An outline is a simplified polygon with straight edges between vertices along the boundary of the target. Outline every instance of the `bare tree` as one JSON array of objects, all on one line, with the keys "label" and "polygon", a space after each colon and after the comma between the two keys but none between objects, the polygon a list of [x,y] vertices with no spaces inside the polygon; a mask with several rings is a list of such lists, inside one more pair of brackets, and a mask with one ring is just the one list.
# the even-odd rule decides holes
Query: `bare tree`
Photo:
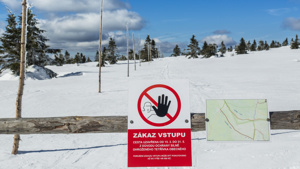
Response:
[{"label": "bare tree", "polygon": [[[27,1],[25,0],[23,0],[22,5],[22,23],[21,38],[21,42],[20,61],[20,70],[19,85],[17,97],[16,102],[16,118],[21,118],[22,104],[22,99],[24,87],[25,75],[25,63],[26,57],[25,59],[26,50],[25,45],[26,47],[26,35],[27,17]],[[12,154],[16,155],[17,154],[18,154],[19,143],[20,139],[20,135],[19,134],[15,134],[14,136],[14,140]]]},{"label": "bare tree", "polygon": [[101,8],[100,23],[100,35],[99,39],[100,37],[99,44],[99,93],[101,93],[101,66],[102,62],[101,64],[102,60],[101,52],[102,36],[102,23],[103,7],[103,0],[101,0]]}]

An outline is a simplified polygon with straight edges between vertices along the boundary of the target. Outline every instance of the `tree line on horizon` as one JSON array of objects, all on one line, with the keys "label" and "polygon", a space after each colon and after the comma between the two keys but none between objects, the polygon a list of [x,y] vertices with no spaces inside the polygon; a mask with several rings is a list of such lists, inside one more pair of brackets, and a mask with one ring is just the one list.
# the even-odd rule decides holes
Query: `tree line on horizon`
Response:
[{"label": "tree line on horizon", "polygon": [[[173,52],[171,56],[175,56],[173,57],[184,55],[190,59],[191,58],[199,58],[197,57],[202,54],[203,58],[209,58],[212,56],[218,56],[218,52],[220,53],[220,57],[223,57],[226,52],[226,51],[231,52],[233,51],[233,46],[230,46],[230,47],[226,49],[226,45],[225,45],[223,40],[219,48],[218,45],[214,43],[212,44],[208,44],[205,40],[201,49],[199,46],[199,42],[195,39],[195,35],[193,35],[191,39],[187,49],[186,49],[182,52],[177,43],[175,47],[174,46]],[[271,48],[276,48],[289,45],[288,38],[287,38],[281,43],[277,41],[272,40],[272,41],[269,46],[267,41],[260,40],[257,45],[256,40],[253,40],[252,44],[249,40],[246,44],[245,38],[241,38],[240,43],[235,46],[235,52],[238,54],[247,54],[247,51],[257,51],[268,50]],[[298,37],[296,34],[295,41],[292,37],[290,44],[290,48],[293,49],[298,49],[300,44]]]},{"label": "tree line on horizon", "polygon": [[[90,58],[85,56],[83,53],[77,52],[73,58],[67,50],[62,55],[62,49],[53,49],[45,43],[50,40],[43,35],[46,31],[39,28],[38,26],[38,20],[29,7],[28,11],[26,52],[27,50],[26,65],[27,66],[35,65],[43,67],[47,65],[54,65],[61,66],[65,64],[75,64],[79,65],[82,63],[93,62]],[[16,15],[9,11],[7,22],[6,30],[0,38],[1,43],[0,48],[0,75],[4,69],[10,69],[15,75],[19,75],[20,69],[20,50],[21,46],[20,42],[21,36],[21,25],[22,17],[18,15],[18,22]],[[101,66],[104,67],[107,63],[112,64],[116,64],[120,60],[124,60],[138,58],[144,62],[152,61],[152,60],[161,56],[157,47],[155,40],[150,38],[150,35],[147,35],[143,48],[136,53],[131,49],[129,49],[128,56],[120,55],[118,54],[117,49],[118,48],[114,39],[110,36],[108,45],[103,47],[101,51],[102,53],[102,59]],[[205,41],[200,49],[199,44],[194,34],[193,35],[187,48],[182,52],[178,45],[176,45],[171,56],[177,56],[184,55],[189,58],[198,58],[201,54],[204,58],[208,58],[212,56],[216,56],[219,52],[221,58],[227,52],[233,52],[233,46],[226,48],[226,44],[222,41],[220,47],[216,44],[212,44]],[[239,44],[234,47],[236,54],[245,54],[249,51],[255,51],[268,50],[271,48],[275,48],[289,45],[288,38],[287,38],[281,43],[273,40],[270,45],[265,41],[261,40],[257,43],[254,39],[252,43],[250,41],[246,42],[242,37]],[[290,42],[291,49],[298,49],[299,45],[298,34],[294,41],[293,37]],[[95,56],[94,61],[99,62],[99,52],[97,49]]]}]

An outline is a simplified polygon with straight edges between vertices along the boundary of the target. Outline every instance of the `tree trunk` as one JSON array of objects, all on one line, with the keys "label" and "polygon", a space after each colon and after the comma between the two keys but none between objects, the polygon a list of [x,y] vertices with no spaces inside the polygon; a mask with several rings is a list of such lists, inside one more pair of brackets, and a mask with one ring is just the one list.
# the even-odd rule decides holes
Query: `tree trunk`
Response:
[{"label": "tree trunk", "polygon": [[102,37],[102,20],[103,16],[102,18],[103,10],[103,0],[101,0],[101,7],[100,22],[100,35],[99,39],[100,37],[99,44],[99,88],[98,92],[101,93],[101,73],[102,57],[101,51]]},{"label": "tree trunk", "polygon": [[[25,0],[23,0],[22,5],[22,27],[21,38],[20,65],[20,70],[19,85],[17,97],[16,102],[16,118],[21,118],[22,104],[22,99],[24,86],[25,74],[25,64],[26,42],[26,36],[27,14],[27,1]],[[16,155],[18,152],[20,137],[20,135],[19,134],[15,134],[14,139],[12,154]]]},{"label": "tree trunk", "polygon": [[[127,116],[96,116],[92,117],[76,116],[70,117],[59,117],[37,118],[18,118],[20,119],[12,118],[0,119],[0,134],[13,134],[17,133],[22,134],[55,134],[88,133],[122,133],[127,132],[128,120]],[[271,122],[270,123],[271,129],[281,129],[300,130],[300,111],[285,111],[283,112],[270,112],[270,119],[265,119]],[[204,113],[191,113],[190,117],[191,123],[191,128],[192,132],[200,131],[204,131],[206,123],[209,123],[209,119],[206,118]]]}]

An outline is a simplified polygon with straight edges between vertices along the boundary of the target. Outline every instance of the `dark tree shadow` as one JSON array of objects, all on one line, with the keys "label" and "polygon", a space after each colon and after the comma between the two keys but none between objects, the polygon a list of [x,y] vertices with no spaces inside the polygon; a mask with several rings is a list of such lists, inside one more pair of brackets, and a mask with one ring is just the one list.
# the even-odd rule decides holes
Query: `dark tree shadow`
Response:
[{"label": "dark tree shadow", "polygon": [[91,147],[77,148],[61,149],[45,150],[35,150],[29,151],[31,150],[27,151],[19,151],[18,154],[24,154],[37,153],[52,152],[70,151],[83,150],[97,149],[102,148],[107,148],[111,147],[124,146],[128,144],[114,144],[116,145],[111,145],[95,146]]}]

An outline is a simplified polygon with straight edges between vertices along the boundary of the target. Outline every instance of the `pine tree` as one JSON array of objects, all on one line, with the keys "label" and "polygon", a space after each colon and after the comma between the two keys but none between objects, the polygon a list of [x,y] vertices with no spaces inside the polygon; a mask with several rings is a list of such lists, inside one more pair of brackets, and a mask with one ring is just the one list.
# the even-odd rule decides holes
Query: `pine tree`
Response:
[{"label": "pine tree", "polygon": [[[101,67],[106,67],[104,66],[108,63],[105,61],[109,60],[107,58],[107,55],[108,51],[106,47],[103,47],[102,52],[101,59],[102,59],[101,63]],[[97,49],[95,57],[95,62],[98,62],[99,60],[99,52]],[[95,66],[99,67],[99,63]]]},{"label": "pine tree", "polygon": [[288,44],[288,38],[287,38],[283,41],[282,46],[287,46]]},{"label": "pine tree", "polygon": [[72,62],[72,58],[70,58],[70,54],[66,49],[64,57],[66,65],[67,64],[71,64]]},{"label": "pine tree", "polygon": [[257,47],[256,41],[254,40],[250,48],[250,51],[256,51]]},{"label": "pine tree", "polygon": [[210,57],[216,55],[218,46],[215,44],[209,44],[208,47],[207,54],[205,56],[209,58]]},{"label": "pine tree", "polygon": [[84,56],[82,52],[80,55],[80,63],[86,63],[86,59],[85,54]]},{"label": "pine tree", "polygon": [[[29,7],[27,17],[28,18],[27,25],[27,32],[28,30],[27,36],[27,40],[26,47],[27,55],[26,59],[27,65],[32,65],[34,64],[40,66],[45,66],[46,64],[46,60],[45,58],[49,56],[47,56],[45,51],[50,47],[45,44],[49,40],[42,34],[46,32],[46,31],[41,29],[37,26],[39,23],[37,19],[35,14],[33,14],[31,9]],[[22,18],[23,17],[19,16],[19,24],[21,24]]]},{"label": "pine tree", "polygon": [[151,54],[153,58],[158,58],[158,51],[156,47],[156,43],[154,39],[152,39],[151,44]]},{"label": "pine tree", "polygon": [[250,39],[247,43],[247,51],[250,51],[251,45]]},{"label": "pine tree", "polygon": [[270,45],[270,48],[275,48],[275,41],[273,39]]},{"label": "pine tree", "polygon": [[20,48],[21,30],[18,25],[16,21],[16,16],[12,13],[10,12],[7,19],[8,24],[5,31],[0,39],[2,43],[2,53],[5,53],[2,57],[2,64],[1,69],[5,69],[10,68],[14,74],[19,74],[20,70],[19,71],[20,65]]},{"label": "pine tree", "polygon": [[[61,50],[59,49],[47,49],[50,47],[45,44],[49,40],[42,34],[46,31],[40,29],[37,25],[38,25],[38,21],[33,13],[31,9],[28,9],[27,18],[28,18],[27,23],[27,31],[28,29],[26,47],[27,55],[26,60],[27,66],[34,64],[40,66],[44,66],[48,64],[53,61],[46,53],[52,53],[54,54]],[[19,74],[20,56],[20,48],[21,46],[20,42],[22,22],[22,18],[23,17],[19,16],[19,22],[17,23],[15,15],[9,11],[8,18],[7,20],[8,24],[6,27],[6,31],[0,39],[2,43],[2,50],[5,54],[3,57],[5,62],[2,67],[5,69],[10,68],[14,74]]]},{"label": "pine tree", "polygon": [[[95,59],[95,62],[97,62],[99,61],[99,51],[97,49],[96,53],[94,61]],[[99,65],[98,64],[98,66],[99,66]]]},{"label": "pine tree", "polygon": [[65,59],[63,54],[59,53],[60,54],[55,54],[55,61],[57,66],[63,66],[61,65],[65,64]]},{"label": "pine tree", "polygon": [[244,39],[242,38],[241,37],[240,44],[237,46],[236,50],[237,54],[247,54],[246,48],[246,44]]},{"label": "pine tree", "polygon": [[190,44],[188,45],[189,55],[189,59],[192,58],[198,58],[198,55],[200,50],[198,42],[195,38],[195,36],[194,34],[190,40]]},{"label": "pine tree", "polygon": [[146,35],[148,36],[146,37],[143,49],[140,51],[141,59],[145,61],[149,61],[150,59],[148,56],[149,43],[150,45],[151,43],[150,35]]},{"label": "pine tree", "polygon": [[264,41],[260,40],[259,43],[258,47],[257,48],[258,51],[262,51],[264,48],[264,44],[265,46]]},{"label": "pine tree", "polygon": [[208,45],[206,41],[204,41],[201,52],[201,54],[205,56],[206,52],[207,54]]},{"label": "pine tree", "polygon": [[[296,35],[295,41],[292,41],[291,44],[291,49],[298,49],[299,48],[299,44],[298,40],[299,42],[298,35]],[[292,40],[293,40],[293,39],[292,38]]]},{"label": "pine tree", "polygon": [[117,58],[116,54],[117,46],[113,38],[110,38],[108,46],[107,57],[109,61],[110,64],[115,64],[117,62]]},{"label": "pine tree", "polygon": [[74,58],[73,63],[76,63],[77,65],[78,67],[81,61],[81,58],[79,53],[78,51]]},{"label": "pine tree", "polygon": [[173,50],[173,54],[170,56],[176,56],[174,57],[179,56],[181,55],[181,51],[178,45],[176,44],[175,48]]},{"label": "pine tree", "polygon": [[[101,58],[102,58],[101,66],[104,67],[106,67],[104,66],[108,63],[106,63],[107,57],[107,51],[106,47],[103,47],[102,54]],[[99,58],[98,57],[98,59],[99,59]],[[99,66],[99,65],[98,64],[98,66]]]},{"label": "pine tree", "polygon": [[233,47],[231,45],[227,50],[228,52],[232,52],[233,51]]},{"label": "pine tree", "polygon": [[219,52],[221,52],[221,56],[224,56],[224,53],[226,53],[226,47],[223,41],[221,43],[221,48],[220,46]]},{"label": "pine tree", "polygon": [[128,56],[129,56],[129,60],[133,60],[134,58],[133,53],[133,49],[129,49]]},{"label": "pine tree", "polygon": [[268,41],[265,41],[264,46],[264,50],[269,50],[270,47],[269,46],[267,42]]},{"label": "pine tree", "polygon": [[88,57],[87,62],[89,62],[87,63],[92,62],[90,58]]}]

